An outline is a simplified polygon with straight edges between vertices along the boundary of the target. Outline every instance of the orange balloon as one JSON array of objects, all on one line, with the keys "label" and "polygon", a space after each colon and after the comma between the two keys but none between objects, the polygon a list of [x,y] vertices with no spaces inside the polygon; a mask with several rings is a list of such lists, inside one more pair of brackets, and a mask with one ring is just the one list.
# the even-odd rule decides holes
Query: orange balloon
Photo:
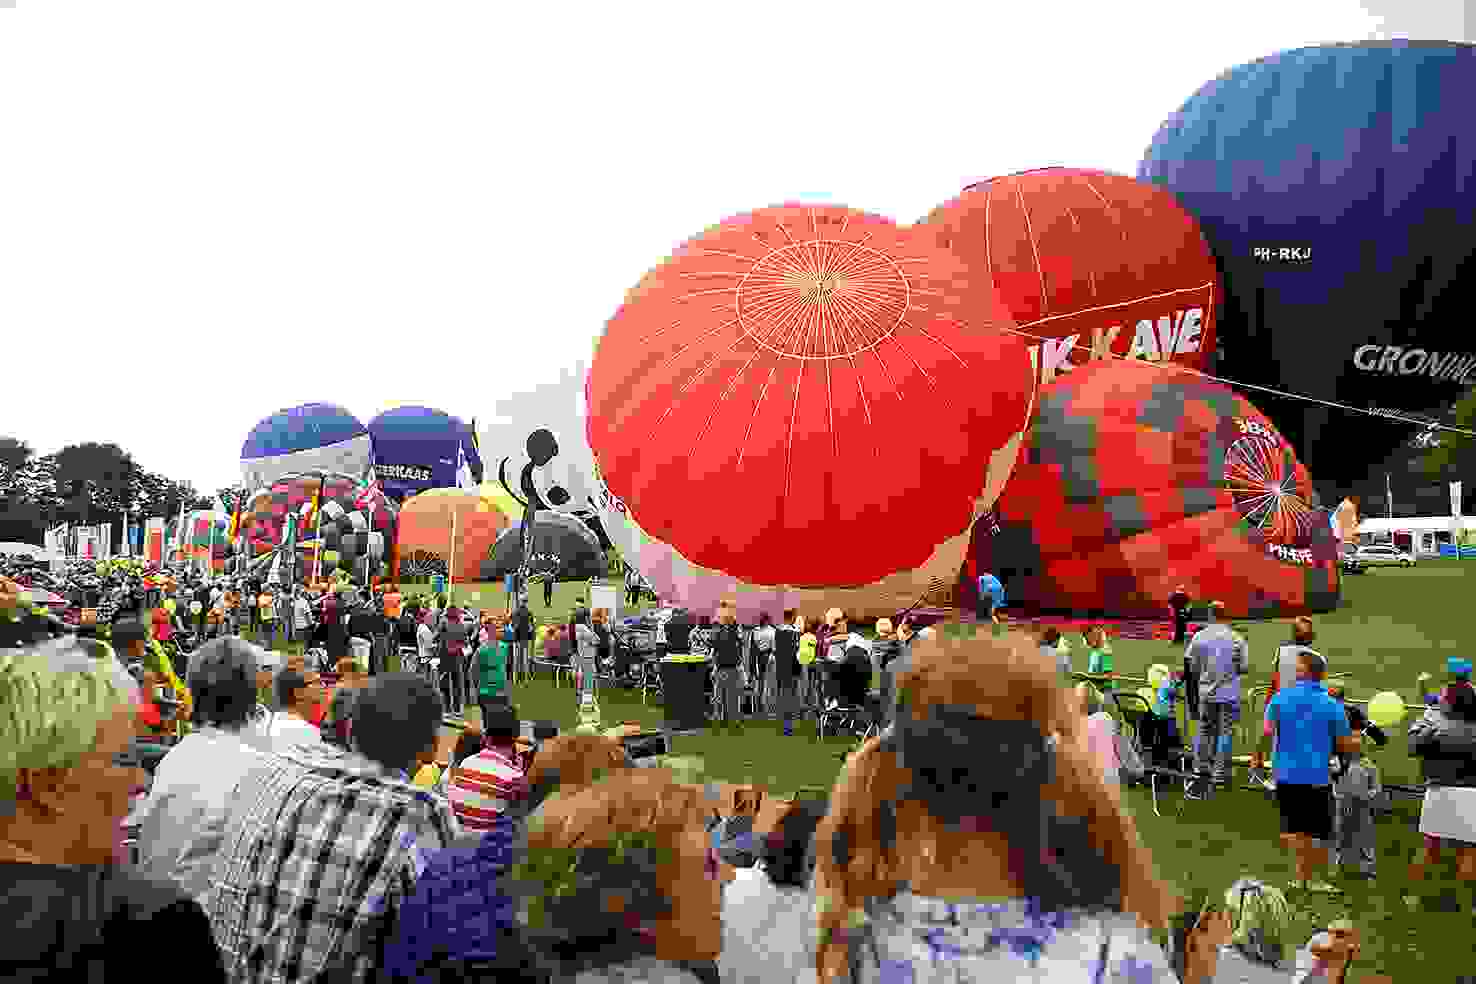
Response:
[{"label": "orange balloon", "polygon": [[511,524],[508,516],[476,493],[455,489],[436,489],[426,491],[407,500],[400,509],[397,542],[397,550],[402,562],[418,554],[431,555],[448,565],[452,558],[453,515],[455,542],[454,552],[455,570],[451,572],[457,581],[480,580],[480,565],[490,557],[490,551],[499,535]]}]

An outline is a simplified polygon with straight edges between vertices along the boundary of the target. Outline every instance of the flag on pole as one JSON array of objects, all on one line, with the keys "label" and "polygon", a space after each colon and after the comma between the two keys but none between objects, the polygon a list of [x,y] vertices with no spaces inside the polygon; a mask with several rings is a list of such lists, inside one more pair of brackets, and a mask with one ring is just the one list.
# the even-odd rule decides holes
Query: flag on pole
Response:
[{"label": "flag on pole", "polygon": [[1449,487],[1451,502],[1452,517],[1457,518],[1462,517],[1463,481],[1454,481],[1449,483]]},{"label": "flag on pole", "polygon": [[456,559],[457,527],[457,510],[452,509],[451,539],[450,548],[450,563],[448,564],[447,573],[448,595],[450,587],[454,582],[454,575]]},{"label": "flag on pole", "polygon": [[373,475],[372,470],[367,484],[360,491],[354,500],[356,509],[372,508],[384,494],[377,479]]},{"label": "flag on pole", "polygon": [[246,493],[244,487],[236,496],[234,508],[231,512],[231,520],[228,532],[228,540],[233,542],[240,536],[243,503]]},{"label": "flag on pole", "polygon": [[304,518],[304,528],[316,521],[320,523],[320,516],[321,502],[326,483],[326,472],[320,476],[320,485],[310,501],[310,507]]},{"label": "flag on pole", "polygon": [[1389,520],[1393,518],[1392,511],[1392,492],[1390,480],[1390,474],[1386,472],[1386,492],[1387,512]]},{"label": "flag on pole", "polygon": [[457,487],[463,489],[474,489],[476,484],[463,445],[458,443],[456,481]]}]

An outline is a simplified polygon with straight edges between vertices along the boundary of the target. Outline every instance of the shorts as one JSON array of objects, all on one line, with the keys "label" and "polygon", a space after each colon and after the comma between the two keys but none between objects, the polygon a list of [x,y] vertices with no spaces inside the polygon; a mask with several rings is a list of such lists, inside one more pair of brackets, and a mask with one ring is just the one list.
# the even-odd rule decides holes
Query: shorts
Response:
[{"label": "shorts", "polygon": [[1420,833],[1428,838],[1433,837],[1452,845],[1470,844],[1476,840],[1476,787],[1436,787],[1427,788],[1423,801],[1420,819]]},{"label": "shorts", "polygon": [[1322,841],[1331,840],[1333,821],[1333,799],[1331,786],[1318,786],[1299,784],[1277,783],[1275,795],[1282,818],[1282,828],[1284,834],[1298,834]]}]

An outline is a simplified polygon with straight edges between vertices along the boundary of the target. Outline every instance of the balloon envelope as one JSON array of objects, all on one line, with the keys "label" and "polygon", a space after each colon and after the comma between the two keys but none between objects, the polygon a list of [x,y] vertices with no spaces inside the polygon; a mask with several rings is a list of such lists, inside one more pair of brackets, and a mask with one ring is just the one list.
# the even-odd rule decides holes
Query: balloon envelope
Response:
[{"label": "balloon envelope", "polygon": [[[1221,267],[1225,292],[1220,321],[1224,377],[1359,407],[1435,416],[1476,379],[1476,348],[1468,317],[1476,301],[1476,136],[1468,101],[1449,94],[1476,92],[1476,46],[1461,43],[1393,41],[1330,45],[1288,51],[1235,68],[1205,85],[1161,126],[1138,169],[1139,177],[1167,189],[1197,219]],[[1417,425],[1299,400],[1270,398],[1264,408],[1329,489],[1366,478],[1372,464],[1420,431]]]},{"label": "balloon envelope", "polygon": [[841,206],[767,208],[729,220],[694,238],[640,282],[607,325],[589,373],[587,434],[604,483],[647,533],[698,565],[751,583],[832,586],[865,585],[927,563],[939,544],[966,537],[987,488],[992,460],[1023,429],[1034,387],[1025,343],[1000,329],[1009,321],[992,287],[974,285],[960,262],[926,234]]},{"label": "balloon envelope", "polygon": [[402,406],[378,415],[367,426],[372,439],[374,473],[387,495],[398,501],[431,488],[456,486],[459,454],[464,455],[476,481],[481,465],[475,435],[465,422],[440,410],[418,406]]},{"label": "balloon envelope", "polygon": [[431,489],[407,500],[400,509],[398,543],[403,557],[413,557],[418,554],[432,554],[441,562],[442,570],[448,569],[453,559],[452,540],[454,528],[454,576],[457,581],[471,581],[480,579],[481,563],[489,558],[489,552],[501,532],[508,528],[511,520],[495,499],[485,498],[477,492],[454,489]]},{"label": "balloon envelope", "polygon": [[1369,720],[1381,728],[1391,728],[1404,719],[1406,711],[1403,699],[1397,692],[1381,692],[1369,700],[1367,711]]},{"label": "balloon envelope", "polygon": [[[530,569],[532,575],[551,575],[560,580],[582,580],[605,576],[607,565],[597,539],[584,523],[574,517],[554,512],[539,512],[534,522]],[[479,567],[483,580],[499,580],[518,570],[523,561],[522,524],[517,523],[504,530],[497,538],[490,554]]]},{"label": "balloon envelope", "polygon": [[991,572],[1004,582],[1008,598],[1034,608],[1139,617],[1161,617],[1172,592],[1182,583],[1194,598],[1223,601],[1231,617],[1260,617],[1330,610],[1338,604],[1340,588],[1339,550],[1326,510],[1319,509],[1309,473],[1265,416],[1227,387],[1175,369],[1132,362],[1109,362],[1076,369],[1042,396],[1021,460],[992,513],[980,520],[960,586],[962,596],[972,604],[978,575]]},{"label": "balloon envelope", "polygon": [[362,476],[369,463],[371,446],[368,431],[351,413],[336,404],[312,403],[279,411],[264,419],[253,428],[242,447],[241,460],[243,482],[248,488],[268,486],[291,473],[326,471]]},{"label": "balloon envelope", "polygon": [[1053,167],[1000,177],[973,185],[929,215],[923,224],[970,267],[971,275],[993,283],[1020,331],[1043,340],[1031,342],[1040,382],[1046,384],[1078,365],[1115,354],[1206,369],[1214,348],[1218,277],[1214,259],[1193,218],[1166,191],[1128,177],[1095,170]]}]

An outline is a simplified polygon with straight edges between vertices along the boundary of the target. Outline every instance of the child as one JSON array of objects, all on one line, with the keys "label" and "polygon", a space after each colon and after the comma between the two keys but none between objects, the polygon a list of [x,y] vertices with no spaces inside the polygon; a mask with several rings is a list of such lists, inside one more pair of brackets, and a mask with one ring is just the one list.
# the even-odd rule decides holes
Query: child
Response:
[{"label": "child", "polygon": [[[1382,791],[1377,767],[1368,756],[1337,755],[1335,759],[1333,785],[1335,802],[1333,863],[1339,865],[1359,863],[1363,877],[1372,878],[1376,876],[1376,829],[1374,825],[1374,803]],[[1345,705],[1345,711],[1352,733],[1363,735],[1382,748],[1388,738],[1367,720],[1365,713],[1358,705]]]},{"label": "child", "polygon": [[[1114,664],[1112,650],[1102,626],[1090,626],[1084,634],[1084,639],[1088,648],[1088,674],[1111,676],[1114,672]],[[1105,692],[1113,690],[1113,682],[1109,679],[1098,683],[1099,688]]]},{"label": "child", "polygon": [[1166,739],[1165,745],[1179,744],[1179,733],[1177,725],[1177,704],[1183,689],[1183,672],[1177,670],[1171,672],[1164,680],[1157,690],[1153,709],[1155,717],[1158,721],[1162,736]]}]

